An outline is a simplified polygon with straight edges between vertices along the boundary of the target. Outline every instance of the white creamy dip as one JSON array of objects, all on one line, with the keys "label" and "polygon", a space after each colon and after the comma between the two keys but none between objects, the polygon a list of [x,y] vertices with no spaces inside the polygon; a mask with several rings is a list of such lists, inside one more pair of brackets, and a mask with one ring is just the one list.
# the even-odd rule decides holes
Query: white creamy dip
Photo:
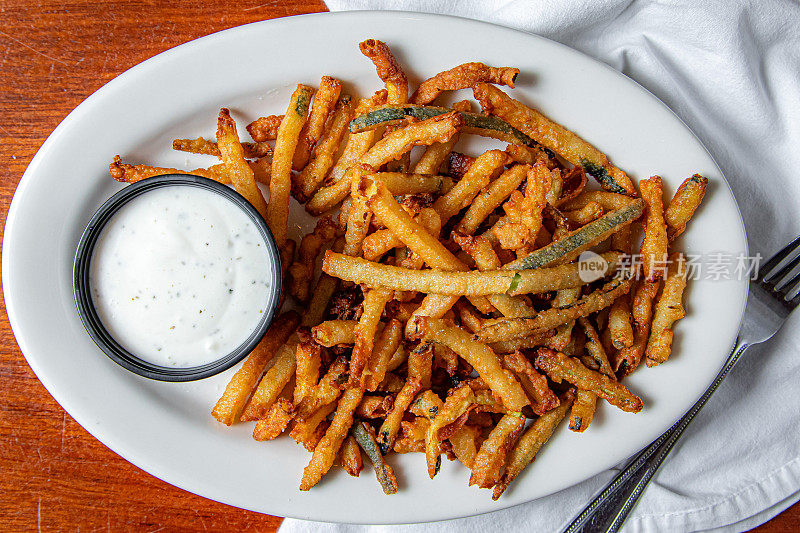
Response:
[{"label": "white creamy dip", "polygon": [[267,308],[275,265],[271,262],[266,242],[250,218],[233,202],[215,192],[193,186],[176,185],[155,189],[134,198],[117,211],[105,226],[94,248],[90,268],[90,287],[95,308],[106,329],[123,347],[138,357],[154,364],[170,367],[194,367],[215,361],[239,347],[255,329]]}]

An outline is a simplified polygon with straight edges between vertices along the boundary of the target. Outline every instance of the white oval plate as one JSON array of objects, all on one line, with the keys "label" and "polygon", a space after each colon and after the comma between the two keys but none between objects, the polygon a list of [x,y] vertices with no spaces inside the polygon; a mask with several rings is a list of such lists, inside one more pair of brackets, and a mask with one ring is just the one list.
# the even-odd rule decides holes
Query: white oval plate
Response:
[{"label": "white oval plate", "polygon": [[[659,172],[669,194],[689,175],[697,171],[711,178],[709,192],[682,244],[688,253],[747,252],[741,216],[726,180],[701,143],[665,105],[625,76],[573,50],[540,37],[484,23],[442,16],[386,12],[352,12],[294,17],[246,25],[202,38],[163,53],[118,76],[75,109],[54,131],[31,162],[16,191],[6,224],[1,273],[9,318],[21,349],[43,385],[74,419],[112,450],[151,474],[193,493],[235,506],[281,516],[354,523],[408,523],[461,517],[508,507],[567,488],[629,457],[669,427],[700,395],[723,364],[737,332],[746,297],[747,281],[696,281],[685,300],[689,315],[678,324],[673,356],[668,363],[653,369],[641,368],[626,382],[646,403],[641,414],[628,414],[604,405],[586,434],[575,434],[562,427],[533,463],[497,503],[490,500],[490,492],[467,486],[468,472],[458,464],[446,461],[435,481],[428,478],[421,453],[392,457],[402,489],[396,496],[384,496],[368,467],[357,479],[337,468],[309,493],[296,489],[310,455],[287,437],[262,444],[251,440],[252,423],[227,428],[212,420],[210,411],[233,371],[196,383],[160,383],[141,378],[117,366],[97,349],[81,326],[73,301],[71,269],[78,237],[95,209],[121,186],[110,179],[107,166],[115,153],[127,160],[190,168],[214,162],[170,150],[172,137],[213,136],[218,107],[230,106],[241,127],[261,114],[282,113],[295,83],[316,84],[322,74],[334,75],[366,94],[381,87],[370,62],[358,52],[358,41],[372,37],[386,41],[409,71],[412,83],[467,60],[522,70],[514,97],[532,103],[609,154],[614,162],[638,180]],[[295,208],[292,221],[296,229],[308,222]]]}]

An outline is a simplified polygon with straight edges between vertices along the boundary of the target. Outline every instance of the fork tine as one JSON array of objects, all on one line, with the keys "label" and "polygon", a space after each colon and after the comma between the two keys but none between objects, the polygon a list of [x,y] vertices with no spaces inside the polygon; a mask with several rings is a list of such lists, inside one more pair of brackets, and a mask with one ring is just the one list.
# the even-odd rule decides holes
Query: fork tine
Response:
[{"label": "fork tine", "polygon": [[790,300],[787,300],[787,305],[791,307],[792,309],[797,308],[800,304],[800,293],[798,293],[795,297]]},{"label": "fork tine", "polygon": [[774,282],[770,282],[777,288],[784,289],[787,287],[792,287],[796,281],[800,278],[800,273],[794,275],[792,279],[788,279],[792,274],[792,273],[800,264],[800,255],[799,255],[778,271],[773,278]]},{"label": "fork tine", "polygon": [[782,249],[763,265],[760,271],[764,273],[761,282],[765,282],[772,278],[772,272],[778,264],[794,253],[800,246],[800,237],[798,237]]},{"label": "fork tine", "polygon": [[[791,294],[799,287],[798,282],[800,282],[800,271],[794,277],[782,285],[781,289],[778,292],[785,298],[783,299],[788,299]],[[800,263],[800,261],[797,262]]]}]

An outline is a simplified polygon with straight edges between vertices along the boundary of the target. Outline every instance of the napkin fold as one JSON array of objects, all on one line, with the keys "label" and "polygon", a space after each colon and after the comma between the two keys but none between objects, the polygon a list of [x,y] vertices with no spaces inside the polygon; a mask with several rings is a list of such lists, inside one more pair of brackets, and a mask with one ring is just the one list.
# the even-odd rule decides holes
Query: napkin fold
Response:
[{"label": "napkin fold", "polygon": [[[625,1],[621,0],[486,0],[474,2],[453,0],[326,0],[331,11],[366,9],[401,10],[447,14],[487,21],[545,36],[595,57],[639,82],[672,108],[709,148],[733,188],[745,221],[751,252],[768,257],[800,233],[800,4],[790,0]],[[777,336],[764,345],[751,348],[685,434],[651,484],[626,525],[625,531],[744,531],[768,520],[800,498],[800,380],[800,313],[795,313]],[[549,532],[562,528],[615,474],[609,470],[565,491],[505,510],[470,518],[412,526],[355,526],[286,519],[280,532],[352,532],[461,531]]]}]

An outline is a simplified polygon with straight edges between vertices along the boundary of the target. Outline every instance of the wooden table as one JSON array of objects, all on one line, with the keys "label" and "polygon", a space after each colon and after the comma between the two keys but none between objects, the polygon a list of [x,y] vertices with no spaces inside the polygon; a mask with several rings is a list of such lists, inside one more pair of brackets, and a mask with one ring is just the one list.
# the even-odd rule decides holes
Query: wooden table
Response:
[{"label": "wooden table", "polygon": [[[164,1],[154,0],[96,2],[92,1],[0,0],[0,151],[0,203],[3,225],[15,187],[32,157],[47,136],[70,110],[113,77],[142,61],[172,47],[210,33],[253,21],[326,10],[321,0],[241,0],[237,2]],[[27,365],[12,335],[3,306],[0,324],[0,494],[0,531],[43,529],[174,530],[243,530],[275,531],[282,519],[245,511],[198,497],[154,478],[114,454],[73,421],[49,395]],[[758,529],[759,532],[800,531],[800,504]]]}]

